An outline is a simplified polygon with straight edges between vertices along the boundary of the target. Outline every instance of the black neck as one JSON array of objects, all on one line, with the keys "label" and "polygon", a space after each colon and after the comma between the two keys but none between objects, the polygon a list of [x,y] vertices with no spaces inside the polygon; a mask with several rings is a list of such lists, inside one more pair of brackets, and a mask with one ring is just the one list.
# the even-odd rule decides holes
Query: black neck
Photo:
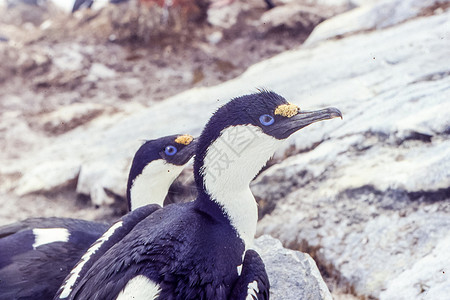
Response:
[{"label": "black neck", "polygon": [[196,199],[194,202],[194,207],[195,205],[196,210],[208,215],[216,221],[222,223],[226,223],[230,224],[230,222],[227,216],[220,205],[216,202],[212,200],[210,196],[203,190],[200,190]]}]

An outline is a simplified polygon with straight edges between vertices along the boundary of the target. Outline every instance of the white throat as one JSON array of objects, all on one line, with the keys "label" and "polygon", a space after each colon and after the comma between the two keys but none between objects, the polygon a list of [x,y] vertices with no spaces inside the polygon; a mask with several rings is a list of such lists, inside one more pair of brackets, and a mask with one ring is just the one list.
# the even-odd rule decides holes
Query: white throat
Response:
[{"label": "white throat", "polygon": [[151,162],[145,166],[141,174],[136,177],[133,181],[130,190],[131,206],[131,210],[150,204],[158,204],[162,206],[170,186],[179,175],[183,169],[184,165],[180,166],[169,163],[162,159],[158,159]]},{"label": "white throat", "polygon": [[264,133],[259,127],[251,125],[239,125],[230,127],[222,130],[221,134],[210,146],[207,151],[202,169],[204,183],[207,191],[213,200],[220,204],[240,236],[244,241],[246,248],[252,247],[255,233],[258,215],[257,210],[257,205],[253,195],[249,187],[251,181],[266,163],[283,141],[277,139]]}]

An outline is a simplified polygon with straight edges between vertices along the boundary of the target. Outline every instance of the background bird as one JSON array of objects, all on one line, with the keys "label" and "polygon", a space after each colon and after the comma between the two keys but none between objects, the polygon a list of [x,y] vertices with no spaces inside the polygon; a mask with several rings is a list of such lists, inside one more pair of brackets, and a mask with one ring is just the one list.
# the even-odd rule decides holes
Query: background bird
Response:
[{"label": "background bird", "polygon": [[[2,227],[0,233],[0,299],[51,299],[54,295],[65,278],[92,243],[96,241],[110,226],[106,224],[82,220],[63,218],[33,218]],[[127,188],[128,206],[130,210],[149,204],[162,205],[170,185],[180,173],[193,155],[195,146],[192,135],[173,135],[153,140],[147,141],[139,148],[134,157],[129,175]]]}]

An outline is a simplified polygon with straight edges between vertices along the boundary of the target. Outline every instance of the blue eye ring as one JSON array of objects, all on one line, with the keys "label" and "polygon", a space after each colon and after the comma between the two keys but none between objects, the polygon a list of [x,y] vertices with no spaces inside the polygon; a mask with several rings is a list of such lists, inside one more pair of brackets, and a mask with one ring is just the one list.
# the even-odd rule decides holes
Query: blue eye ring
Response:
[{"label": "blue eye ring", "polygon": [[176,147],[175,146],[169,145],[168,147],[167,145],[164,151],[166,155],[171,156],[175,155],[177,152],[178,151]]},{"label": "blue eye ring", "polygon": [[259,117],[259,119],[260,123],[265,126],[268,126],[273,124],[275,120],[274,117],[268,114],[264,114]]}]

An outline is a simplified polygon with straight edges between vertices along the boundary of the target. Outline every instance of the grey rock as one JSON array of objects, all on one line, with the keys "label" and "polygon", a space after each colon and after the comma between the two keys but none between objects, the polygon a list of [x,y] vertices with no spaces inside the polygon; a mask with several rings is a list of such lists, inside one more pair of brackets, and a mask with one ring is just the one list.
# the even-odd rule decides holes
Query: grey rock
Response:
[{"label": "grey rock", "polygon": [[402,300],[418,298],[423,299],[446,299],[450,293],[450,278],[447,273],[450,269],[450,235],[447,236],[441,240],[431,252],[415,262],[410,268],[402,273],[389,283],[387,289],[380,294],[380,300],[391,299],[397,299]]},{"label": "grey rock", "polygon": [[83,69],[86,65],[85,58],[82,53],[82,48],[80,45],[74,44],[69,45],[65,44],[64,51],[58,51],[52,49],[48,49],[52,56],[52,62],[58,70],[63,71],[75,71]]},{"label": "grey rock", "polygon": [[[376,191],[369,187],[345,192],[329,197],[314,192],[314,187],[308,187],[290,194],[278,203],[272,214],[265,216],[259,223],[259,233],[269,233],[277,237],[286,245],[304,251],[314,249],[314,257],[321,267],[358,295],[378,298],[381,291],[387,289],[391,281],[408,289],[416,291],[421,278],[427,278],[437,273],[435,268],[422,269],[416,277],[405,283],[403,274],[418,271],[413,265],[428,255],[431,251],[435,251],[436,261],[446,260],[447,254],[433,250],[447,235],[450,227],[448,198],[435,204],[415,203],[407,194],[396,191]],[[423,292],[437,287],[431,285],[423,287]],[[324,192],[332,193],[324,188]],[[441,267],[445,270],[445,264]]]},{"label": "grey rock", "polygon": [[86,79],[89,81],[96,81],[100,79],[107,79],[115,77],[116,75],[115,71],[102,64],[98,63],[93,63],[90,68],[89,73]]},{"label": "grey rock", "polygon": [[80,172],[80,161],[57,161],[53,160],[40,164],[30,172],[25,174],[18,182],[18,187],[15,191],[17,195],[23,195],[31,193],[44,192],[49,192],[68,187],[69,186],[75,184]]},{"label": "grey rock", "polygon": [[38,127],[41,127],[45,133],[52,135],[53,134],[61,134],[82,125],[88,125],[89,121],[93,120],[101,114],[111,110],[94,103],[81,103],[79,104],[75,104],[55,110],[49,113],[41,115],[36,122]]},{"label": "grey rock", "polygon": [[428,1],[418,0],[385,0],[381,1],[366,1],[359,3],[361,6],[326,21],[319,25],[304,43],[304,45],[311,45],[318,42],[351,34],[370,30],[386,28],[427,13],[427,9],[436,9],[436,6],[443,5],[449,0],[432,0]]},{"label": "grey rock", "polygon": [[220,7],[212,8],[208,9],[208,22],[212,25],[218,27],[227,29],[230,28],[237,23],[239,14],[240,12],[241,6],[237,1],[225,7]]},{"label": "grey rock", "polygon": [[[101,206],[113,204],[115,200],[115,195],[119,195],[123,197],[126,193],[126,186],[128,171],[130,168],[130,163],[126,160],[118,160],[114,162],[114,168],[111,168],[110,163],[96,162],[83,166],[80,171],[79,178],[77,183],[76,192],[80,194],[90,196],[91,201],[94,205]],[[96,182],[93,185],[92,182]]]},{"label": "grey rock", "polygon": [[264,235],[255,240],[255,248],[263,260],[269,277],[271,287],[270,292],[271,299],[301,299],[318,300],[318,299],[329,300],[333,299],[313,259],[307,254],[297,251],[290,250],[283,247],[280,241],[268,235]]},{"label": "grey rock", "polygon": [[263,14],[261,18],[258,22],[258,27],[262,30],[266,31],[279,29],[281,27],[287,28],[293,30],[300,30],[303,28],[307,29],[314,28],[317,24],[336,13],[324,9],[321,6],[317,7],[310,7],[295,3],[277,6]]},{"label": "grey rock", "polygon": [[[443,48],[427,58],[422,57],[417,47],[404,47],[418,43],[434,49],[440,48],[428,36],[429,32],[421,32],[420,27],[426,26],[444,39],[443,26],[449,25],[445,15],[414,20],[393,28],[361,36],[356,36],[320,46],[314,49],[333,47],[335,56],[340,57],[340,52],[336,46],[345,44],[355,47],[365,38],[373,39],[371,45],[373,68],[369,66],[370,53],[362,51],[352,52],[355,67],[337,72],[343,77],[335,77],[336,83],[326,83],[320,88],[315,88],[323,99],[334,99],[325,86],[336,92],[335,99],[347,94],[357,102],[341,99],[344,121],[333,126],[330,122],[311,127],[309,136],[298,134],[294,144],[301,152],[266,170],[251,186],[255,196],[275,208],[259,222],[258,234],[272,234],[280,239],[284,245],[305,251],[313,249],[316,262],[343,286],[359,296],[389,299],[441,299],[435,295],[445,295],[447,279],[442,277],[436,262],[445,261],[448,256],[441,251],[449,232],[450,194],[450,156],[448,107],[444,104],[450,93],[448,67],[439,66],[439,61],[450,52]],[[366,64],[356,56],[366,53]],[[345,92],[344,82],[354,90]],[[333,77],[336,73],[330,71],[321,73]],[[400,37],[411,35],[408,43]],[[318,67],[310,77],[323,70]],[[384,63],[374,62],[381,57]],[[309,71],[309,63],[303,63]],[[442,267],[447,274],[445,262]],[[309,139],[320,136],[319,140]]]}]

